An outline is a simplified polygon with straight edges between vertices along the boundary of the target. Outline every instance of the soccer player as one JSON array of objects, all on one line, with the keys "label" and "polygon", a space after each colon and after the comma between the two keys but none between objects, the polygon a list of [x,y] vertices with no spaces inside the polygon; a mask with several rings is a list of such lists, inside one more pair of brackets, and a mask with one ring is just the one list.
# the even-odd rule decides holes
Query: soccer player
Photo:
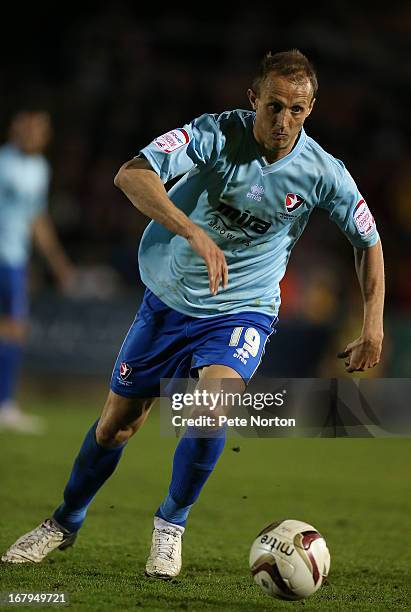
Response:
[{"label": "soccer player", "polygon": [[[383,335],[383,305],[384,283],[382,250],[373,217],[346,167],[307,136],[302,125],[313,109],[318,81],[311,63],[297,50],[265,55],[259,74],[248,92],[252,110],[232,110],[218,115],[206,114],[157,138],[120,169],[114,182],[137,208],[152,219],[143,236],[139,253],[141,276],[147,287],[143,302],[121,348],[112,375],[110,392],[100,419],[90,428],[76,459],[61,503],[52,517],[21,538],[2,556],[3,561],[19,563],[41,561],[51,550],[72,544],[96,493],[116,467],[128,439],[143,425],[154,398],[158,395],[160,378],[199,376],[199,389],[228,378],[238,382],[243,389],[258,367],[280,306],[279,282],[284,275],[291,249],[301,234],[313,209],[320,206],[336,222],[354,247],[356,267],[364,304],[363,333],[340,353],[349,373],[373,367],[379,360]],[[151,550],[146,566],[146,575],[167,579],[177,576],[181,567],[181,539],[190,510],[223,450],[224,436],[197,437],[189,428],[176,447],[169,491],[155,513]],[[167,194],[163,183],[181,175],[180,179]]]},{"label": "soccer player", "polygon": [[73,279],[73,269],[58,240],[52,223],[46,211],[49,176],[50,172],[48,163],[42,154],[51,137],[51,122],[48,112],[33,110],[16,113],[11,122],[9,142],[0,147],[0,428],[29,433],[37,433],[44,429],[40,417],[23,413],[14,398],[22,347],[27,325],[27,304],[26,273],[32,236],[47,260],[61,286],[66,287]]}]

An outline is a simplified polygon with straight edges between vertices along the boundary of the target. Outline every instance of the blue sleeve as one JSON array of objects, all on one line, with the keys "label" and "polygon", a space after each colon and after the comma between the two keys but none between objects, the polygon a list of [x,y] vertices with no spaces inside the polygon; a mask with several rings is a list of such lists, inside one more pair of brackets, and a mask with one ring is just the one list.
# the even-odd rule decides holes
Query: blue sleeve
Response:
[{"label": "blue sleeve", "polygon": [[340,182],[329,200],[318,205],[328,211],[330,217],[339,227],[354,247],[363,248],[374,246],[378,242],[379,238],[374,218],[365,200],[360,193],[354,180],[341,162],[338,162],[341,171]]},{"label": "blue sleeve", "polygon": [[218,124],[214,116],[209,114],[204,114],[190,123],[170,131],[158,137],[140,151],[140,155],[145,157],[160,177],[164,183],[178,176],[185,174],[195,166],[214,165],[222,148],[222,135]]}]

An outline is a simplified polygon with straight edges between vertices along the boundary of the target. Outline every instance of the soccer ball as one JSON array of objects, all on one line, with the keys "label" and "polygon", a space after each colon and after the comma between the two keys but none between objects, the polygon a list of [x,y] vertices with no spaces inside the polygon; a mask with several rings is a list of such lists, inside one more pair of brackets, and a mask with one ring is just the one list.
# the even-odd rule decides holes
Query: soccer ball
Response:
[{"label": "soccer ball", "polygon": [[320,588],[330,569],[330,555],[325,540],[317,530],[311,525],[301,521],[288,519],[272,523],[259,533],[251,547],[249,559],[250,569],[255,581],[267,595],[280,599],[293,600],[299,600],[310,596]]}]

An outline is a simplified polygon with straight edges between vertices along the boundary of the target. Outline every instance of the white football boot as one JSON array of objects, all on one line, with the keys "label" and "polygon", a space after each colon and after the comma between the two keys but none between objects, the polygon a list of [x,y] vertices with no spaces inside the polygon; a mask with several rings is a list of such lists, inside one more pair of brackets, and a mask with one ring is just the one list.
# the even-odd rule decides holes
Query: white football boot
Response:
[{"label": "white football boot", "polygon": [[33,530],[23,535],[5,552],[1,558],[1,562],[18,563],[39,563],[51,552],[57,548],[63,550],[73,545],[78,533],[70,533],[58,524],[53,518],[49,518]]},{"label": "white football boot", "polygon": [[14,400],[8,400],[0,404],[0,431],[5,430],[14,431],[20,433],[42,435],[46,429],[45,422],[42,418],[36,415],[28,414],[23,412]]},{"label": "white football boot", "polygon": [[146,565],[145,572],[147,576],[154,577],[165,580],[169,580],[175,577],[180,573],[182,562],[181,558],[182,538],[185,528],[166,521],[158,517],[154,517],[154,528],[152,536],[152,541],[150,553]]}]

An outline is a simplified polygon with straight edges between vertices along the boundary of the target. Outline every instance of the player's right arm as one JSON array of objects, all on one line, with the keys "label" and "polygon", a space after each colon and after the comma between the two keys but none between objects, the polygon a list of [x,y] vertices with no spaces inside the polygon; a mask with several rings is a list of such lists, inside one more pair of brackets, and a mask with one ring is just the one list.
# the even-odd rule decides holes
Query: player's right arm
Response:
[{"label": "player's right arm", "polygon": [[69,259],[59,239],[54,225],[51,218],[47,212],[42,212],[33,219],[32,228],[33,238],[36,245],[46,259],[54,275],[62,288],[68,290],[73,286],[76,277],[76,273],[73,265]]},{"label": "player's right arm", "polygon": [[208,272],[210,291],[214,296],[217,292],[220,282],[225,289],[228,281],[228,269],[224,253],[202,229],[190,220],[185,213],[175,206],[168,196],[162,180],[147,160],[143,158],[135,158],[123,164],[115,177],[114,183],[127,197],[138,210],[156,222],[164,226],[170,231],[187,239],[194,251],[204,259]]}]

